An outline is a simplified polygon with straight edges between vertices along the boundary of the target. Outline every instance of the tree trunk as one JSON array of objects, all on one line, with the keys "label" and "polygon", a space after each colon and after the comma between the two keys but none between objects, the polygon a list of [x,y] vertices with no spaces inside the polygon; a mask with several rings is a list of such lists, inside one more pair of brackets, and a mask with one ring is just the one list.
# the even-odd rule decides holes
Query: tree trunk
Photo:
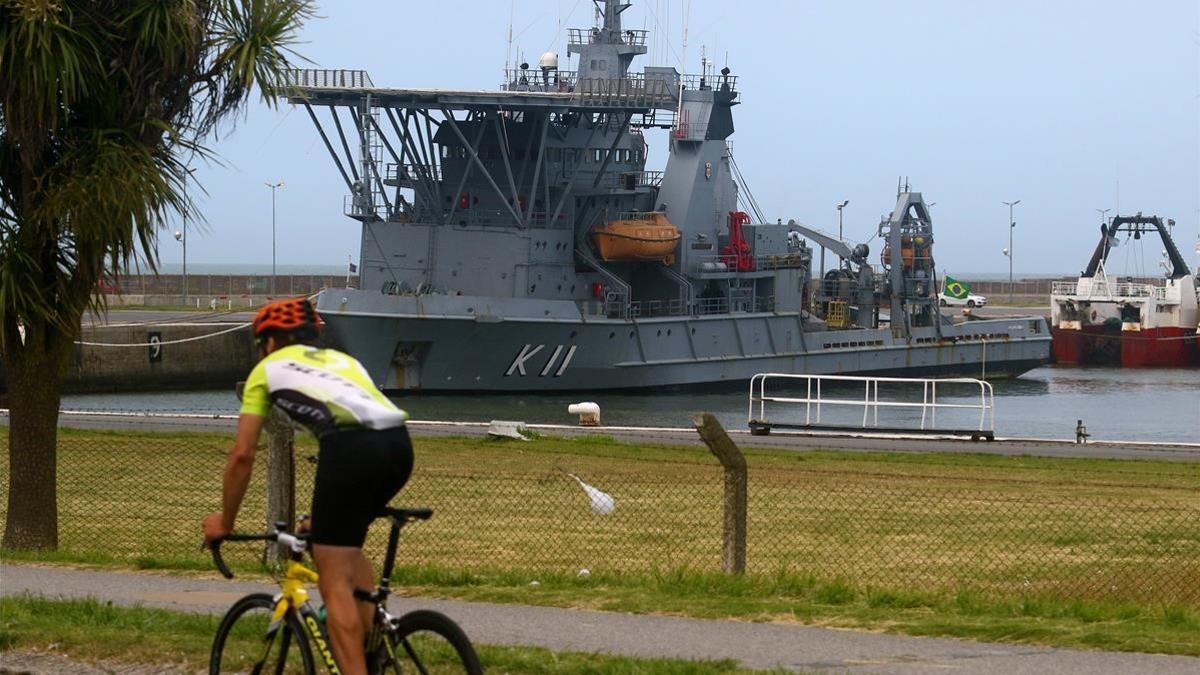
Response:
[{"label": "tree trunk", "polygon": [[72,338],[47,325],[28,327],[25,344],[18,348],[4,349],[4,357],[10,394],[9,469],[7,515],[2,546],[11,549],[53,549],[57,547],[56,450],[58,413],[61,394],[61,375],[72,346]]}]

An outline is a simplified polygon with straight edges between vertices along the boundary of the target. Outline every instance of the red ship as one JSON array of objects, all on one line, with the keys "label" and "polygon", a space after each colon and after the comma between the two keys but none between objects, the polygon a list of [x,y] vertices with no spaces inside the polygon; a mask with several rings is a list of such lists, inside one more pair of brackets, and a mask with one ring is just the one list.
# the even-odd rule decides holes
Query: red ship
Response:
[{"label": "red ship", "polygon": [[[1061,364],[1137,367],[1176,367],[1196,365],[1200,359],[1198,328],[1198,283],[1171,237],[1166,224],[1157,216],[1137,216],[1117,216],[1101,228],[1101,237],[1087,267],[1076,282],[1056,282],[1051,297],[1051,321],[1055,361]],[[1165,278],[1155,284],[1111,277],[1104,271],[1108,256],[1123,234],[1134,240],[1156,232],[1163,242]]]}]

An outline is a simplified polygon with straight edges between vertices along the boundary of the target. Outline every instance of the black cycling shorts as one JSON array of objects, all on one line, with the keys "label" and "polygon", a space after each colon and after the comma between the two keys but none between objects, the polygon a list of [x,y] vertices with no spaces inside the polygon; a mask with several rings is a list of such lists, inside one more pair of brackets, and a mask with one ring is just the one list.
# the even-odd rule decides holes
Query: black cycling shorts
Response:
[{"label": "black cycling shorts", "polygon": [[370,524],[381,515],[381,511],[406,483],[413,468],[412,446],[406,426],[383,430],[359,430],[335,432],[321,438],[313,496],[311,543],[362,548]]}]

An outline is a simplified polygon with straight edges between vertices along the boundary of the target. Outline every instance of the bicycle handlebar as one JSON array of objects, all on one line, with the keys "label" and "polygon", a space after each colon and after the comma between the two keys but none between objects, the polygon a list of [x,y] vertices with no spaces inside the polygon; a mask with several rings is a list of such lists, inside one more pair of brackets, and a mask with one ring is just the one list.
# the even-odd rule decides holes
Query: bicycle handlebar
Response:
[{"label": "bicycle handlebar", "polygon": [[209,546],[214,564],[222,575],[227,579],[231,579],[235,576],[225,563],[220,552],[221,544],[227,541],[274,541],[284,544],[293,553],[298,554],[304,552],[307,547],[307,540],[303,537],[276,530],[261,534],[230,534],[220,539],[210,542]]}]

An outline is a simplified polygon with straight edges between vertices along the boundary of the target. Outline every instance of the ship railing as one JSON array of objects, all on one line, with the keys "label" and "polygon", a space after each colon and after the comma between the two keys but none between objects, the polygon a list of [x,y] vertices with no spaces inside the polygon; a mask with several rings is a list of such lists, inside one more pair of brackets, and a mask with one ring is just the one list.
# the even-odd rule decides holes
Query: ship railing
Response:
[{"label": "ship railing", "polygon": [[1078,295],[1082,299],[1116,300],[1122,298],[1145,298],[1152,297],[1159,300],[1166,300],[1166,288],[1158,285],[1125,282],[1115,283],[1105,280],[1093,280],[1089,287],[1090,291],[1081,296],[1078,282],[1071,282],[1057,281],[1052,283],[1052,295]]},{"label": "ship railing", "polygon": [[576,82],[572,104],[586,106],[634,106],[639,107],[674,106],[677,93],[667,80],[659,78],[647,78],[641,74],[630,74],[621,78],[579,78]]},{"label": "ship railing", "polygon": [[737,80],[737,76],[729,75],[730,76],[720,75],[709,76],[693,74],[684,74],[679,76],[679,85],[685,89],[694,90],[722,90],[726,89],[736,91]]},{"label": "ship railing", "polygon": [[343,210],[344,215],[356,218],[377,218],[381,220],[389,220],[388,206],[379,193],[369,193],[344,195]]},{"label": "ship railing", "polygon": [[283,72],[281,78],[281,86],[290,87],[320,89],[339,89],[374,88],[373,82],[366,70],[330,69],[291,69]]},{"label": "ship railing", "polygon": [[[992,385],[984,380],[969,378],[912,378],[766,373],[761,373],[752,377],[749,390],[748,423],[753,434],[767,434],[774,429],[846,432],[851,433],[864,431],[969,436],[974,440],[994,440],[995,410]],[[938,411],[943,411],[943,419],[949,414],[957,423],[965,412],[973,422],[968,426],[938,428]],[[862,410],[861,419],[826,412],[828,408],[852,411],[859,406]],[[886,426],[880,426],[880,409],[885,411]],[[776,414],[784,407],[785,412],[772,418],[768,411],[770,406]],[[880,397],[881,383],[886,394]],[[939,398],[939,393],[953,399]]]},{"label": "ship railing", "polygon": [[[752,256],[753,264],[750,271],[762,271],[806,268],[810,263],[810,255],[797,250],[788,253],[769,255]],[[713,275],[726,275],[737,272],[735,256],[719,254],[715,255],[693,257],[693,274],[700,276]]]},{"label": "ship railing", "polygon": [[432,176],[435,181],[441,181],[440,167],[431,165],[410,163],[399,164],[389,162],[386,167],[385,180],[390,183],[411,182],[421,180],[422,174]]},{"label": "ship railing", "polygon": [[660,187],[665,173],[661,171],[633,171],[633,172],[609,173],[606,178],[607,185],[610,189],[627,190],[635,190],[643,188]]},{"label": "ship railing", "polygon": [[505,81],[500,88],[506,91],[528,91],[546,93],[568,93],[574,91],[575,84],[578,79],[578,71],[562,71],[558,70],[544,71],[537,69],[506,69],[505,74]]},{"label": "ship railing", "polygon": [[[593,27],[589,29],[573,28],[568,29],[568,47],[575,47],[588,45],[599,39],[601,35],[601,29]],[[622,40],[627,46],[646,47],[650,31],[646,30],[629,29],[621,32]]]}]

